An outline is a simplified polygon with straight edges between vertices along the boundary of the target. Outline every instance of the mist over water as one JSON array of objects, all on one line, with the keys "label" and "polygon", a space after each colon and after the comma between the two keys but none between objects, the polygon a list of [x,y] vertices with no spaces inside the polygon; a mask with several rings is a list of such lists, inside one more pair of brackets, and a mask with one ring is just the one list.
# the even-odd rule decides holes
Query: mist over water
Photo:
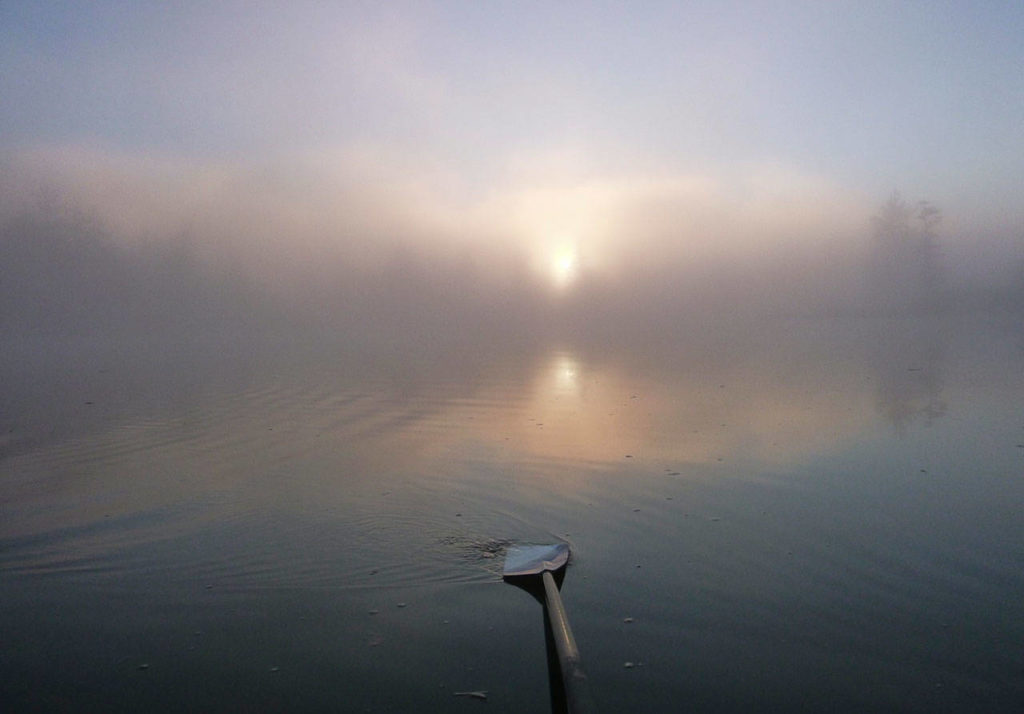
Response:
[{"label": "mist over water", "polygon": [[0,4],[0,525],[0,702],[6,711],[457,711],[565,711],[547,661],[541,605],[500,578],[509,545],[568,542],[573,554],[561,588],[600,711],[1019,711],[1024,700],[1024,522],[1024,213],[1020,202],[1023,14],[1009,5],[650,3],[634,8],[571,3],[38,4]]},{"label": "mist over water", "polygon": [[[264,341],[326,340],[372,351],[400,343],[430,352],[471,349],[472,344],[531,344],[554,341],[629,342],[642,351],[645,340],[698,339],[700,334],[741,328],[778,316],[918,316],[985,311],[1009,316],[1021,313],[1023,263],[1018,242],[981,241],[944,233],[941,210],[926,202],[913,203],[896,194],[854,216],[850,203],[831,199],[832,214],[817,206],[821,195],[775,197],[780,206],[695,196],[692,187],[582,188],[593,205],[571,207],[546,219],[535,198],[509,197],[457,207],[435,206],[434,215],[410,218],[404,200],[366,202],[341,190],[339,207],[322,195],[295,195],[291,180],[283,193],[252,182],[209,191],[207,196],[175,205],[188,183],[178,176],[162,198],[149,197],[145,221],[125,220],[125,210],[143,200],[129,184],[99,205],[85,204],[80,184],[69,181],[8,205],[3,213],[1,319],[5,331],[24,334],[152,336],[172,334],[184,342],[235,336]],[[540,232],[533,241],[513,216],[525,206],[540,211]],[[589,226],[566,227],[567,217],[591,211],[596,217]],[[582,199],[554,188],[546,201]]]},{"label": "mist over water", "polygon": [[674,711],[682,700],[707,710],[931,710],[946,704],[1004,709],[1019,699],[1020,543],[1022,361],[1020,291],[998,272],[967,278],[947,259],[939,223],[916,219],[920,208],[893,194],[865,217],[863,235],[838,244],[806,238],[779,252],[726,236],[697,256],[664,248],[665,237],[605,242],[602,262],[585,252],[543,254],[420,237],[366,238],[332,249],[282,235],[247,252],[244,241],[201,231],[148,239],[119,235],[100,214],[46,201],[8,213],[3,224],[2,557],[8,643],[0,688],[18,710],[93,707],[122,711],[281,706],[304,712],[334,708],[341,685],[351,707],[451,711],[455,692],[487,690],[491,708],[515,712],[543,707],[548,697],[540,609],[529,597],[499,581],[504,550],[510,543],[569,541],[575,554],[563,591],[598,699],[610,710]]}]

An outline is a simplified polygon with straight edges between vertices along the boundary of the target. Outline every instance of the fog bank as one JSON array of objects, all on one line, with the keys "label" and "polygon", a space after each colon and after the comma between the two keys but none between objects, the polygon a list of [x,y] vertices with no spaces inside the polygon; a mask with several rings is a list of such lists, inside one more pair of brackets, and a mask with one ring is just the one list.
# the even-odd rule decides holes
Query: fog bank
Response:
[{"label": "fog bank", "polygon": [[[946,233],[940,208],[925,226],[917,199],[851,196],[821,180],[757,166],[741,176],[660,175],[638,176],[575,175],[570,171],[518,171],[487,192],[380,156],[355,153],[243,165],[192,164],[82,151],[23,153],[5,160],[1,245],[0,324],[5,332],[44,331],[60,334],[239,334],[295,340],[297,334],[376,348],[392,344],[431,346],[552,340],[643,339],[778,316],[879,315],[972,309],[1020,310],[1024,300],[1021,241],[1005,233],[986,241]],[[897,224],[879,227],[886,210]]]}]

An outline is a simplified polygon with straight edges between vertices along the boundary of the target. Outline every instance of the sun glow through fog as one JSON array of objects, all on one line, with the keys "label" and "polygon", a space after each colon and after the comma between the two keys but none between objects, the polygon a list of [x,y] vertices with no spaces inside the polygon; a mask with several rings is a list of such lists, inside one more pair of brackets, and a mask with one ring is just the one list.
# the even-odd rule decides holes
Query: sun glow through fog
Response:
[{"label": "sun glow through fog", "polygon": [[566,251],[556,255],[552,263],[552,278],[555,285],[558,289],[565,289],[571,285],[576,280],[578,268],[577,259],[574,252]]}]

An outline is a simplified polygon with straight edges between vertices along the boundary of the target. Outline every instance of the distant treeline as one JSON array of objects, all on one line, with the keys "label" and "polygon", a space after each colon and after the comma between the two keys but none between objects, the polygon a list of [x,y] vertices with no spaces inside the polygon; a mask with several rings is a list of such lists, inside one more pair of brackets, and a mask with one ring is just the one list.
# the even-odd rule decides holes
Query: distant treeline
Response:
[{"label": "distant treeline", "polygon": [[0,222],[0,327],[6,331],[57,331],[70,334],[136,332],[184,332],[231,328],[246,329],[257,315],[265,321],[271,308],[256,286],[224,274],[216,274],[196,259],[185,241],[172,241],[131,248],[115,243],[96,221],[85,214],[56,210],[48,212],[21,212]]},{"label": "distant treeline", "polygon": [[558,294],[525,264],[505,270],[499,277],[471,255],[439,257],[421,250],[401,249],[373,267],[341,265],[324,272],[330,279],[276,286],[245,272],[242,261],[202,259],[199,236],[131,243],[114,240],[98,221],[85,214],[62,209],[23,211],[0,219],[0,330],[9,335],[21,332],[199,336],[211,333],[300,339],[313,333],[369,346],[399,342],[430,349],[436,346],[545,339],[551,336],[631,340],[671,332],[684,333],[729,321],[755,321],[765,315],[892,315],[968,309],[1024,311],[1024,259],[1011,283],[963,286],[950,279],[955,267],[946,264],[938,234],[940,213],[926,201],[912,206],[895,193],[875,216],[873,242],[860,260],[813,253],[767,257],[688,268],[670,264],[583,278],[571,289]]}]

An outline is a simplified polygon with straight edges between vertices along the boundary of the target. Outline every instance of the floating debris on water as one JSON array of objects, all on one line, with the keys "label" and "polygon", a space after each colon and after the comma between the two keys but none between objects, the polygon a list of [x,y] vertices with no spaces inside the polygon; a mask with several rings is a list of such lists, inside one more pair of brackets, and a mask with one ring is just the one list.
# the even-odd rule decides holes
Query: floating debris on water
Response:
[{"label": "floating debris on water", "polygon": [[147,670],[150,668],[150,664],[146,663],[143,663],[138,665],[138,670]]},{"label": "floating debris on water", "polygon": [[281,671],[279,666],[272,666],[270,667],[269,668],[269,672],[274,673]]},{"label": "floating debris on water", "polygon": [[463,552],[463,557],[468,560],[493,561],[505,553],[510,541],[502,539],[487,539],[470,537],[462,535],[452,535],[439,539],[439,544],[456,547]]},{"label": "floating debris on water", "polygon": [[487,691],[476,690],[478,691],[468,691],[454,692],[452,696],[461,697],[465,697],[483,700],[487,700]]},{"label": "floating debris on water", "polygon": [[372,609],[368,611],[368,614],[372,615],[376,615],[379,614],[379,610],[377,609]]},{"label": "floating debris on water", "polygon": [[628,661],[624,663],[624,668],[628,669],[632,669],[636,666],[635,663],[631,662],[632,661]]},{"label": "floating debris on water", "polygon": [[626,617],[623,619],[623,623],[629,624],[634,622],[635,621],[633,617]]},{"label": "floating debris on water", "polygon": [[405,608],[407,605],[408,604],[404,602],[400,602],[396,604],[398,608]]}]

